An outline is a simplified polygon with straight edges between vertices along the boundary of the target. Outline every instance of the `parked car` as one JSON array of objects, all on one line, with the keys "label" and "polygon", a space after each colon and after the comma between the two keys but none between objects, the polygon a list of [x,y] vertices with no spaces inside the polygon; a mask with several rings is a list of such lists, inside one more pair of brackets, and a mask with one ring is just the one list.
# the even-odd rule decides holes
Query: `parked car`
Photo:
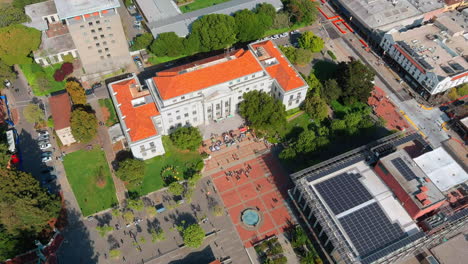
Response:
[{"label": "parked car", "polygon": [[96,83],[94,83],[91,88],[93,89],[97,89],[102,87],[102,83],[98,82]]},{"label": "parked car", "polygon": [[136,56],[135,58],[134,56],[134,60],[137,66],[137,67],[142,68],[143,66],[143,64],[140,58]]},{"label": "parked car", "polygon": [[134,21],[134,25],[139,26],[141,26],[141,21]]},{"label": "parked car", "polygon": [[43,131],[38,131],[38,137],[49,136],[49,132],[45,130],[41,130]]},{"label": "parked car", "polygon": [[86,89],[85,91],[85,95],[90,95],[94,93],[94,89],[92,88],[90,89]]},{"label": "parked car", "polygon": [[5,87],[8,88],[12,87],[12,86],[11,82],[7,79],[5,79],[4,82]]},{"label": "parked car", "polygon": [[38,137],[38,141],[48,141],[49,139],[49,135],[43,135]]},{"label": "parked car", "polygon": [[286,31],[285,33],[283,33],[279,36],[282,37],[287,37],[289,35]]},{"label": "parked car", "polygon": [[45,150],[50,148],[53,146],[49,143],[41,143],[40,142],[39,147],[41,150]]},{"label": "parked car", "polygon": [[50,156],[43,156],[41,160],[42,160],[43,164],[44,163],[48,162],[52,160],[52,157]]}]

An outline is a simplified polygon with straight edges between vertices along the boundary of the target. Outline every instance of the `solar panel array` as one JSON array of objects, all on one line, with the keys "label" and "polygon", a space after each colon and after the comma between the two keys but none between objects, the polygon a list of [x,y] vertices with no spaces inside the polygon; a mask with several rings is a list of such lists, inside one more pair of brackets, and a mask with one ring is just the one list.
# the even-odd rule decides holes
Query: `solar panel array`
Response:
[{"label": "solar panel array", "polygon": [[373,197],[365,187],[358,179],[363,176],[359,175],[361,174],[343,173],[315,185],[316,189],[335,215],[343,212],[363,203],[372,199]]},{"label": "solar panel array", "polygon": [[406,233],[402,230],[398,224],[389,222],[390,221],[377,203],[373,203],[356,211],[340,218],[339,221],[361,257],[368,255],[379,249],[387,246],[406,236]]},{"label": "solar panel array", "polygon": [[394,166],[407,181],[410,181],[417,178],[416,174],[414,173],[404,161],[403,159],[398,157],[392,160],[391,161]]}]

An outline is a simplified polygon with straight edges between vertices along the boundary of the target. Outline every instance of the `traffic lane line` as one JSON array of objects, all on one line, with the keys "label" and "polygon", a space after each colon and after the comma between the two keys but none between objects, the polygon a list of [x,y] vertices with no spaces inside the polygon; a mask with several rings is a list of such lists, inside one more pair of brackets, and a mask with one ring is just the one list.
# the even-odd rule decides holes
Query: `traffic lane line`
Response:
[{"label": "traffic lane line", "polygon": [[400,112],[405,119],[407,119],[407,120],[421,135],[425,138],[427,137],[419,128],[405,113],[404,111],[400,110]]}]

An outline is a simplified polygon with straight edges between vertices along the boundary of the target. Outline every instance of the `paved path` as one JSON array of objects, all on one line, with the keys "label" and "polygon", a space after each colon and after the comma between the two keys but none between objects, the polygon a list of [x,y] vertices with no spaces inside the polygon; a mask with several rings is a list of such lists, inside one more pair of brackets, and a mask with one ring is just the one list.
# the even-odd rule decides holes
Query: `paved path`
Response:
[{"label": "paved path", "polygon": [[300,111],[298,112],[292,116],[288,118],[287,117],[287,121],[290,121],[302,115],[303,113],[304,115],[304,111]]},{"label": "paved path", "polygon": [[[125,200],[126,196],[126,189],[124,183],[120,179],[116,177],[113,169],[112,162],[115,158],[115,154],[113,150],[112,144],[108,132],[108,127],[104,125],[98,125],[98,135],[101,147],[105,153],[108,164],[111,169],[111,173],[116,191],[116,195],[118,200],[120,204]],[[97,100],[91,100],[90,104],[96,113],[97,120],[105,123],[102,113],[101,108]]]}]

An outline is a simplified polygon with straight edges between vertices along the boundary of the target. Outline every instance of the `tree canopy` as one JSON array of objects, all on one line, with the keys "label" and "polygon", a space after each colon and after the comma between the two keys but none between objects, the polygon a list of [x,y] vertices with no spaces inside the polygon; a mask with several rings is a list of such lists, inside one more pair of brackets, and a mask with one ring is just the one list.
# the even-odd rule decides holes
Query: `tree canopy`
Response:
[{"label": "tree canopy", "polygon": [[152,34],[150,33],[143,33],[142,35],[138,36],[134,39],[134,43],[131,48],[131,49],[135,51],[138,50],[145,49],[149,48],[150,45],[154,39]]},{"label": "tree canopy", "polygon": [[182,195],[184,191],[184,186],[178,182],[172,182],[168,187],[168,191],[174,195]]},{"label": "tree canopy", "polygon": [[86,104],[87,99],[85,94],[85,90],[84,89],[79,82],[75,81],[67,81],[65,88],[70,96],[73,103],[73,104],[77,105],[81,105]]},{"label": "tree canopy", "polygon": [[275,17],[273,21],[272,28],[273,29],[280,29],[289,27],[291,24],[291,22],[288,13],[284,12],[279,12]]},{"label": "tree canopy", "polygon": [[184,50],[183,40],[185,39],[178,36],[173,32],[166,32],[158,35],[158,36],[153,42],[150,47],[151,52],[157,56],[168,56],[172,57],[181,55]]},{"label": "tree canopy", "polygon": [[[15,170],[10,170],[3,167],[0,170],[0,212],[1,210],[0,219],[0,249],[6,248],[6,252],[0,250],[0,256],[6,256],[11,257],[18,253],[18,250],[23,250],[24,244],[31,245],[34,238],[44,229],[48,227],[48,221],[58,216],[60,209],[60,200],[55,195],[50,195],[43,189],[39,185],[38,181],[31,176],[31,174]],[[5,238],[9,238],[13,241],[5,241]],[[12,248],[13,245],[19,245],[18,248]],[[29,239],[24,242],[25,236]],[[18,244],[19,240],[23,241]]]},{"label": "tree canopy", "polygon": [[90,141],[94,138],[97,133],[97,119],[94,113],[90,113],[85,108],[80,107],[73,110],[71,116],[71,128],[72,134],[75,139],[80,142],[85,142],[85,143]]},{"label": "tree canopy", "polygon": [[322,85],[312,70],[309,74],[309,75],[304,78],[308,85],[309,86],[308,93],[311,94],[319,95],[321,93]]},{"label": "tree canopy", "polygon": [[304,110],[310,117],[316,121],[320,122],[328,116],[328,107],[325,101],[317,95],[308,95],[305,100],[303,106]]},{"label": "tree canopy", "polygon": [[210,14],[204,16],[197,20],[192,24],[192,28],[191,37],[195,37],[199,39],[201,51],[208,51],[222,49],[230,47],[232,44],[236,43],[237,27],[235,19],[231,16],[222,14]]},{"label": "tree canopy", "polygon": [[34,104],[28,104],[23,110],[23,114],[27,122],[31,123],[33,124],[38,123],[44,120],[44,113],[43,111],[38,105]]},{"label": "tree canopy", "polygon": [[296,62],[298,65],[306,65],[310,63],[313,57],[313,53],[309,50],[307,49],[299,48],[295,50],[295,54]]},{"label": "tree canopy", "polygon": [[142,182],[145,171],[145,164],[143,161],[131,158],[129,158],[119,162],[117,171],[116,172],[116,176],[118,177],[122,180],[129,183],[132,186],[136,186],[140,184]]},{"label": "tree canopy", "polygon": [[174,132],[170,134],[170,138],[171,140],[178,148],[183,149],[196,150],[202,143],[202,137],[198,128],[194,127],[178,127]]},{"label": "tree canopy", "polygon": [[13,0],[12,5],[17,8],[21,10],[23,10],[26,5],[28,5],[32,4],[47,1],[45,0]]},{"label": "tree canopy", "polygon": [[335,79],[329,79],[328,81],[327,79],[321,89],[321,95],[323,99],[324,99],[329,103],[333,101],[338,99],[341,95],[342,91],[337,82]]},{"label": "tree canopy", "polygon": [[13,70],[12,67],[6,64],[1,60],[0,61],[0,80],[6,80],[4,79],[12,80],[16,78],[16,75]]},{"label": "tree canopy", "polygon": [[320,52],[324,47],[324,42],[320,37],[316,36],[313,32],[309,31],[305,31],[307,32],[302,33],[298,40],[299,46],[304,49],[307,49],[313,52]]},{"label": "tree canopy", "polygon": [[338,71],[337,81],[339,85],[342,89],[342,101],[346,104],[351,104],[358,101],[366,103],[374,86],[373,82],[375,75],[374,71],[368,67],[358,60],[353,60],[349,62],[341,62],[338,66]]},{"label": "tree canopy", "polygon": [[289,11],[293,18],[294,22],[299,23],[310,24],[314,22],[317,18],[318,12],[317,8],[318,4],[319,3],[308,0],[290,0],[286,7],[286,10]]},{"label": "tree canopy", "polygon": [[[235,13],[234,16],[237,27],[238,34],[237,37],[240,42],[245,42],[258,39],[262,37],[265,32],[267,28],[264,22],[260,20],[260,16],[251,11],[247,9],[245,9]],[[271,27],[272,21],[269,22]]]},{"label": "tree canopy", "polygon": [[276,133],[279,129],[285,125],[286,121],[286,112],[283,104],[266,93],[261,91],[251,91],[243,95],[244,100],[240,103],[240,115],[247,120],[250,125],[255,129],[261,130],[272,133]]},{"label": "tree canopy", "polygon": [[20,24],[16,24],[6,27],[0,28],[0,59],[7,65],[11,66],[15,64],[25,64],[31,62],[31,60],[28,56],[31,52],[39,48],[41,41],[41,32],[35,29],[24,26]]},{"label": "tree canopy", "polygon": [[7,7],[0,8],[0,27],[4,27],[8,26],[12,24],[18,24],[26,22],[29,20],[28,16],[25,14],[23,10],[12,6],[5,6]]},{"label": "tree canopy", "polygon": [[192,224],[183,230],[183,238],[184,244],[188,247],[193,248],[197,248],[201,246],[205,237],[205,232],[201,226],[197,224]]}]

